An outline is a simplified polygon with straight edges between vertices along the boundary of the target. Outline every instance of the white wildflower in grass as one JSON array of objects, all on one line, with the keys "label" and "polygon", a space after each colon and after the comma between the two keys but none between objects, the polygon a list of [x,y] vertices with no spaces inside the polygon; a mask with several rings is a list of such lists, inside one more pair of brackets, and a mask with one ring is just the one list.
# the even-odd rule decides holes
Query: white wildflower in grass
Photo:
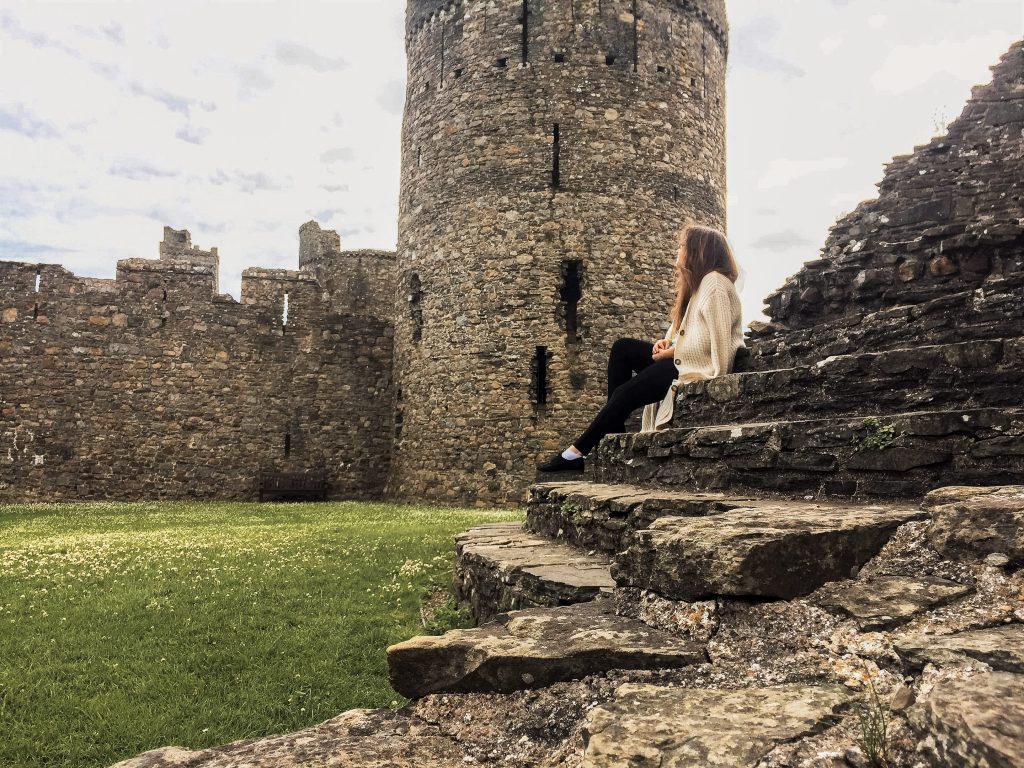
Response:
[{"label": "white wildflower in grass", "polygon": [[0,765],[108,765],[148,749],[172,743],[200,747],[299,729],[355,707],[399,706],[388,683],[384,647],[421,631],[420,601],[428,589],[450,585],[454,534],[482,522],[520,519],[521,513],[356,503],[243,504],[193,503],[116,503],[0,505]]}]

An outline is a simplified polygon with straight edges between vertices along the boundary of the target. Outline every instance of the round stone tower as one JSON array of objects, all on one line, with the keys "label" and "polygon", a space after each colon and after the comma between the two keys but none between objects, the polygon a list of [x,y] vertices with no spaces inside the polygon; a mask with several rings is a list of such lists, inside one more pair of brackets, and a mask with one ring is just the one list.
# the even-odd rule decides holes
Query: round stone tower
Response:
[{"label": "round stone tower", "polygon": [[671,301],[677,232],[690,221],[725,229],[725,84],[727,33],[724,0],[409,0],[406,22],[408,81],[403,130],[398,256],[399,282],[396,321],[396,436],[389,492],[395,496],[482,503],[518,501],[535,475],[535,460],[574,439],[605,400],[607,349],[620,335],[654,339],[663,335]]}]

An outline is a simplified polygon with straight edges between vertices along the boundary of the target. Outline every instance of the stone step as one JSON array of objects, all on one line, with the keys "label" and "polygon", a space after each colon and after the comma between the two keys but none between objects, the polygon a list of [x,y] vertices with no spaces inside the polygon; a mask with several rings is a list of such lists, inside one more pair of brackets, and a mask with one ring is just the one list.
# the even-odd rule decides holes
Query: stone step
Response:
[{"label": "stone step", "polygon": [[375,709],[352,709],[324,722],[296,732],[257,738],[246,738],[226,745],[193,750],[176,747],[154,749],[116,764],[110,768],[259,768],[417,768],[424,765],[433,768],[464,768],[471,759],[465,746],[445,735],[442,728],[424,721],[409,710]]},{"label": "stone step", "polygon": [[850,699],[838,686],[790,685],[766,688],[749,688],[733,690],[672,687],[641,684],[625,684],[616,689],[613,700],[594,709],[588,715],[583,729],[584,749],[583,768],[618,768],[626,766],[691,766],[724,767],[755,766],[776,746],[822,730],[837,720]]},{"label": "stone step", "polygon": [[790,599],[810,594],[824,583],[852,578],[865,563],[877,554],[900,525],[929,515],[915,505],[855,502],[844,504],[779,503],[775,506],[740,507],[705,517],[662,517],[630,535],[627,547],[612,558],[611,573],[618,585],[650,590],[668,599],[691,601],[720,596]]},{"label": "stone step", "polygon": [[625,483],[695,491],[845,497],[855,496],[916,497],[943,485],[1012,485],[1024,475],[1024,408],[987,408],[907,412],[887,417],[848,417],[719,425],[611,435],[602,440],[594,454],[595,480],[609,484]]},{"label": "stone step", "polygon": [[1024,287],[1024,272],[1016,271],[1002,276],[990,276],[977,288],[936,296],[922,295],[918,301],[901,286],[899,304],[874,311],[857,310],[846,316],[826,319],[815,318],[804,328],[789,327],[781,323],[760,324],[751,329],[748,343],[749,357],[746,362],[746,371],[764,371],[814,363],[826,357],[908,347],[916,343],[930,345],[1024,336],[1024,304],[1020,300]]},{"label": "stone step", "polygon": [[609,592],[614,585],[609,573],[609,560],[606,554],[595,552],[590,553],[528,532],[521,523],[492,523],[467,530],[456,537],[455,593],[458,599],[469,604],[478,622],[490,621],[497,614],[516,609],[538,607],[552,607],[590,601],[603,592]]},{"label": "stone step", "polygon": [[678,391],[672,426],[687,427],[727,423],[748,419],[753,420],[811,418],[829,415],[854,416],[879,415],[943,407],[957,409],[1020,405],[1024,400],[1024,337],[924,346],[913,346],[894,350],[827,357],[812,364],[777,370],[738,373],[685,385]]},{"label": "stone step", "polygon": [[837,502],[813,502],[725,494],[718,492],[692,492],[643,487],[634,485],[574,482],[535,484],[529,491],[526,528],[535,534],[566,543],[583,550],[595,550],[611,555],[624,549],[634,531],[646,528],[655,520],[665,516],[694,517],[727,513],[736,509],[758,509],[784,516],[791,510],[841,511],[849,507]]},{"label": "stone step", "polygon": [[613,600],[598,598],[593,601],[565,607],[529,609],[498,615],[495,620],[470,630],[452,630],[441,636],[418,636],[387,648],[391,684],[398,693],[413,699],[436,693],[495,692],[504,693],[541,687],[615,669],[644,669],[675,668],[708,661],[704,646],[654,629],[639,621],[615,615]]}]

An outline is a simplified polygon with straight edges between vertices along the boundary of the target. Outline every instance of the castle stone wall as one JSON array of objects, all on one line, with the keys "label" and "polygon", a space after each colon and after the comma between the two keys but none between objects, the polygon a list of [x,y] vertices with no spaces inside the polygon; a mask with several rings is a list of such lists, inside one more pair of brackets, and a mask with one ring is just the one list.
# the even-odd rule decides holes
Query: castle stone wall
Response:
[{"label": "castle stone wall", "polygon": [[888,163],[876,199],[866,201],[834,225],[819,258],[808,262],[765,300],[771,323],[755,325],[750,346],[755,368],[765,370],[813,361],[827,355],[846,354],[917,344],[944,343],[1016,336],[1024,330],[1024,150],[1024,44],[1018,42],[994,65],[992,82],[976,87],[961,115],[951,123],[947,133]]},{"label": "castle stone wall", "polygon": [[658,3],[647,0],[526,0],[431,2],[412,0],[407,15],[408,88],[403,132],[399,235],[399,285],[396,309],[396,443],[390,492],[398,496],[488,502],[517,501],[532,478],[536,459],[575,438],[605,399],[607,350],[618,336],[660,337],[667,323],[678,231],[689,221],[725,228],[725,14],[722,0]]},{"label": "castle stone wall", "polygon": [[[0,501],[167,498],[251,499],[257,471],[326,470],[333,498],[379,496],[388,467],[392,424],[391,360],[392,328],[388,320],[364,311],[346,314],[324,299],[323,285],[308,271],[249,269],[243,273],[241,302],[217,293],[217,253],[193,250],[187,234],[166,229],[159,260],[131,259],[118,262],[116,280],[79,278],[59,266],[0,261]],[[344,256],[333,263],[333,277],[341,284]]]},{"label": "castle stone wall", "polygon": [[373,317],[390,322],[393,315],[397,280],[395,252],[375,249],[341,250],[340,239],[335,231],[321,229],[315,220],[300,226],[299,267],[314,276],[319,284],[321,300],[335,312]]}]

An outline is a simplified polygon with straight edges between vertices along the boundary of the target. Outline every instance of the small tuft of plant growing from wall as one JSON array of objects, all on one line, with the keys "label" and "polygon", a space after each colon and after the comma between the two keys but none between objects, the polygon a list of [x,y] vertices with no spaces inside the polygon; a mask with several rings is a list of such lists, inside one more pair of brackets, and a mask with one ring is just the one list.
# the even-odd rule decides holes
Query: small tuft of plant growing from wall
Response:
[{"label": "small tuft of plant growing from wall", "polygon": [[896,434],[894,425],[890,423],[884,424],[876,417],[868,417],[863,420],[862,425],[867,431],[857,444],[857,450],[882,450],[893,444],[904,433]]}]

